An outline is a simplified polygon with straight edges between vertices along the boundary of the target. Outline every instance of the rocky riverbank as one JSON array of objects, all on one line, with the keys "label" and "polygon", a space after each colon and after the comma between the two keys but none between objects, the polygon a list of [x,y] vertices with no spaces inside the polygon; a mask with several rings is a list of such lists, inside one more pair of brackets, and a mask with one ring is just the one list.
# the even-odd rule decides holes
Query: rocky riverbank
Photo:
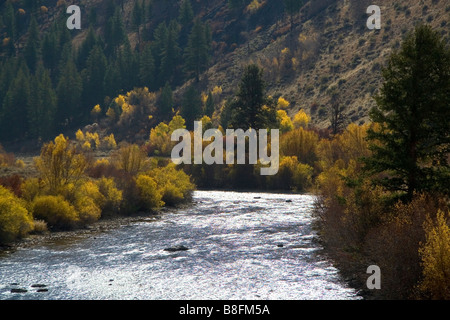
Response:
[{"label": "rocky riverbank", "polygon": [[92,224],[80,229],[65,231],[49,231],[38,234],[31,234],[26,237],[7,244],[0,244],[0,258],[2,254],[7,254],[21,249],[39,246],[43,246],[53,244],[63,243],[77,239],[94,238],[100,234],[137,222],[150,219],[158,219],[158,214],[142,213],[144,212],[129,216],[120,216],[104,218]]}]

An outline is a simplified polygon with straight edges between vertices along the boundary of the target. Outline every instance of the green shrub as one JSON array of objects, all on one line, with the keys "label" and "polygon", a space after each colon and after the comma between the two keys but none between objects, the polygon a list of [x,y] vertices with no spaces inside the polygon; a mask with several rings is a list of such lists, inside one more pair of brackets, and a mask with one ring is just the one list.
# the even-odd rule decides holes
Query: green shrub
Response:
[{"label": "green shrub", "polygon": [[12,192],[0,185],[0,243],[8,242],[25,235],[33,229],[33,220],[27,209],[25,207],[25,203],[15,196]]}]

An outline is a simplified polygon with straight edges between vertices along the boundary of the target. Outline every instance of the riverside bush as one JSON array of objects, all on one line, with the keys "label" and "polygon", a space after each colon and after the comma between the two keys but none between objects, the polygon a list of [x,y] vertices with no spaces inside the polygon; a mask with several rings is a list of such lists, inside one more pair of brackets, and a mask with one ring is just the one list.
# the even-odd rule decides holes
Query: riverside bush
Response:
[{"label": "riverside bush", "polygon": [[428,215],[425,225],[426,239],[419,250],[422,261],[423,271],[423,279],[420,285],[420,290],[433,299],[444,300],[450,299],[450,229],[449,225],[450,219],[450,211],[446,211],[438,210],[435,220]]},{"label": "riverside bush", "polygon": [[120,208],[123,198],[123,192],[117,188],[115,181],[111,178],[103,177],[97,181],[98,190],[102,194],[103,198],[102,210],[103,210],[102,214],[106,214],[115,213],[119,212]]},{"label": "riverside bush", "polygon": [[0,185],[0,243],[8,242],[20,237],[24,236],[33,229],[33,220],[31,215],[25,206],[24,202],[18,198],[10,191]]},{"label": "riverside bush", "polygon": [[162,200],[162,194],[161,190],[159,190],[156,182],[153,178],[149,176],[144,174],[140,174],[136,180],[136,184],[139,190],[140,198],[142,204],[142,208],[149,210],[162,207],[165,204]]},{"label": "riverside bush", "polygon": [[190,176],[188,176],[185,172],[181,170],[177,170],[174,164],[171,163],[165,167],[159,168],[155,168],[149,171],[148,175],[153,178],[156,182],[159,190],[161,190],[162,197],[162,201],[167,205],[173,205],[190,199],[192,191],[194,190],[195,186],[190,180]]},{"label": "riverside bush", "polygon": [[50,229],[59,230],[64,230],[71,229],[77,225],[80,221],[79,216],[74,206],[65,200],[63,196],[42,195],[34,198],[32,205],[33,211],[33,215],[35,219],[40,219],[46,221]]},{"label": "riverside bush", "polygon": [[52,194],[56,194],[69,183],[75,183],[83,178],[87,163],[85,156],[77,151],[76,146],[71,143],[70,140],[62,135],[60,135],[53,140],[55,141],[44,145],[42,148],[40,156],[35,159],[35,165],[39,172],[40,177]]},{"label": "riverside bush", "polygon": [[91,181],[84,181],[80,186],[75,189],[74,198],[74,205],[77,211],[79,216],[80,222],[85,223],[91,223],[97,221],[101,216],[102,208],[105,202],[105,199],[103,195],[99,190],[98,186],[95,182]]},{"label": "riverside bush", "polygon": [[280,158],[280,165],[279,170],[277,174],[266,178],[266,183],[268,186],[270,188],[278,190],[287,190],[301,192],[306,191],[312,184],[312,179],[313,169],[311,166],[299,162],[296,156],[289,156]]}]

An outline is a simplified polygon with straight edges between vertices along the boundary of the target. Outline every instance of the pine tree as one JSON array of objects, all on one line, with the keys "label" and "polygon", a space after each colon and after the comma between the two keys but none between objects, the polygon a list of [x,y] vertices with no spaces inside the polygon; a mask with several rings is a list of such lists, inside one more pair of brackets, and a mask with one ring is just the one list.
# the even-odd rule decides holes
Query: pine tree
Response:
[{"label": "pine tree", "polygon": [[173,93],[170,85],[167,81],[164,87],[163,87],[161,91],[161,95],[159,101],[159,107],[160,113],[164,119],[168,119],[172,113],[172,109],[174,106]]},{"label": "pine tree", "polygon": [[148,43],[144,48],[144,49],[140,57],[139,66],[139,77],[141,85],[153,89],[155,86],[154,82],[155,66],[154,60],[151,47]]},{"label": "pine tree", "polygon": [[95,46],[91,51],[87,60],[87,64],[86,69],[82,71],[83,87],[83,114],[86,118],[89,117],[92,107],[98,104],[103,102],[104,96],[105,91],[104,82],[107,66],[107,61],[105,56],[102,50],[99,46]]},{"label": "pine tree", "polygon": [[14,8],[11,2],[9,1],[8,1],[5,6],[6,6],[4,10],[3,17],[3,22],[6,28],[7,37],[9,37],[12,42],[14,42],[16,38],[16,32],[17,34],[16,25],[16,21],[14,12]]},{"label": "pine tree", "polygon": [[137,32],[138,36],[138,42],[140,45],[141,41],[140,27],[144,20],[144,18],[143,14],[144,14],[143,8],[140,3],[139,0],[136,0],[133,7],[132,14],[132,22],[134,30]]},{"label": "pine tree", "polygon": [[179,31],[179,27],[176,21],[172,20],[169,25],[168,30],[167,38],[161,53],[161,59],[160,80],[164,83],[173,79],[176,70],[179,64],[180,52],[181,51],[178,44]]},{"label": "pine tree", "polygon": [[45,68],[52,70],[56,69],[59,59],[59,50],[58,43],[55,31],[51,31],[46,33],[42,42],[42,59]]},{"label": "pine tree", "polygon": [[56,90],[57,98],[56,125],[59,129],[70,127],[75,123],[81,119],[81,96],[83,91],[82,84],[82,80],[80,75],[73,60],[69,58],[64,67],[64,71],[60,76]]},{"label": "pine tree", "polygon": [[450,151],[450,120],[450,51],[438,33],[428,26],[419,26],[408,35],[399,51],[394,52],[389,59],[388,65],[383,71],[384,82],[376,99],[377,106],[371,112],[371,118],[377,125],[374,129],[370,130],[368,136],[373,154],[370,158],[365,159],[367,170],[373,173],[383,173],[384,177],[374,180],[388,189],[406,195],[406,199],[411,199],[415,191],[434,191],[449,192],[450,171],[448,160],[448,155]]},{"label": "pine tree", "polygon": [[24,56],[28,67],[32,73],[36,70],[36,68],[39,58],[39,51],[40,47],[39,32],[38,25],[36,19],[33,17],[31,20],[30,25],[28,31],[28,39],[24,51]]},{"label": "pine tree", "polygon": [[29,71],[26,64],[22,63],[4,98],[3,105],[0,116],[0,130],[2,138],[8,140],[15,140],[24,138],[28,132],[27,110],[29,91]]},{"label": "pine tree", "polygon": [[277,128],[277,117],[276,108],[273,102],[268,99],[265,94],[265,83],[263,79],[263,70],[256,65],[253,64],[246,67],[240,82],[235,101],[231,104],[232,114],[230,123],[233,127],[243,129],[252,128],[257,130],[269,128]]},{"label": "pine tree", "polygon": [[127,37],[126,34],[125,29],[122,18],[122,15],[119,8],[116,8],[114,15],[108,19],[105,29],[105,35],[104,35],[106,46],[106,53],[109,55],[116,53],[119,46],[123,44]]},{"label": "pine tree", "polygon": [[201,21],[197,19],[195,22],[191,32],[189,36],[188,44],[185,50],[184,56],[185,58],[185,71],[190,75],[194,75],[197,82],[199,81],[200,73],[205,70],[208,64],[209,58],[209,46],[207,42],[205,28]]},{"label": "pine tree", "polygon": [[181,116],[185,119],[187,128],[188,130],[192,130],[194,126],[194,121],[198,119],[201,115],[202,111],[202,104],[201,97],[199,93],[194,86],[190,85],[187,89],[183,97],[183,102],[181,110]]},{"label": "pine tree", "polygon": [[[161,62],[165,45],[167,41],[169,31],[165,22],[161,22],[156,28],[153,34],[153,41],[151,44],[154,59],[155,67],[155,75],[161,75]],[[165,83],[161,83],[161,81],[158,81],[157,86],[161,86]]]},{"label": "pine tree", "polygon": [[36,75],[31,78],[29,93],[27,106],[28,108],[27,113],[30,137],[36,138],[40,137],[45,138],[49,137],[52,132],[53,134],[54,125],[53,127],[56,108],[56,95],[52,87],[52,84],[48,70],[47,71],[41,63],[37,66]]},{"label": "pine tree", "polygon": [[91,26],[88,31],[87,35],[85,39],[82,43],[78,51],[77,56],[77,66],[79,70],[81,70],[85,68],[87,59],[92,49],[98,44],[98,40],[95,34],[93,27]]},{"label": "pine tree", "polygon": [[182,5],[181,3],[180,11],[178,19],[180,23],[183,27],[187,27],[191,24],[193,20],[194,14],[190,0],[183,0]]}]

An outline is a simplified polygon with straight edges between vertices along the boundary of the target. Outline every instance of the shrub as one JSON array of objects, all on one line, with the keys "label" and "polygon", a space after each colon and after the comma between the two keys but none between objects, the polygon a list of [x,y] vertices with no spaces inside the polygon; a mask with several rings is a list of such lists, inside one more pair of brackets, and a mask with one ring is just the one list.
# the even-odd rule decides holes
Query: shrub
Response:
[{"label": "shrub", "polygon": [[292,122],[290,118],[284,110],[278,110],[277,113],[277,119],[279,123],[279,127],[282,134],[290,131],[294,129],[293,123]]},{"label": "shrub", "polygon": [[421,247],[419,251],[422,260],[423,270],[423,280],[420,287],[422,291],[429,295],[432,299],[445,300],[450,299],[450,229],[449,224],[450,212],[444,213],[444,211],[439,210],[435,219],[432,219],[429,215],[425,224],[426,241]]},{"label": "shrub", "polygon": [[91,223],[97,221],[101,216],[101,208],[105,202],[105,198],[99,190],[97,184],[91,181],[86,181],[76,188],[74,194],[74,200],[73,202],[78,214],[80,222],[85,223]]},{"label": "shrub", "polygon": [[162,193],[162,201],[167,205],[174,205],[189,199],[191,196],[191,194],[195,187],[193,183],[190,181],[190,177],[184,172],[181,170],[177,170],[174,164],[171,163],[165,167],[159,168],[155,168],[149,171],[148,174],[151,177],[156,181],[158,188]]},{"label": "shrub", "polygon": [[87,164],[85,157],[77,151],[75,146],[71,144],[69,140],[61,134],[54,141],[44,145],[41,151],[40,157],[35,159],[35,164],[45,185],[48,187],[51,193],[57,194],[60,188],[63,188],[66,184],[78,182],[83,177]]},{"label": "shrub", "polygon": [[15,164],[15,159],[14,154],[10,153],[8,153],[4,150],[2,145],[0,145],[0,167],[6,167],[11,166]]},{"label": "shrub", "polygon": [[150,210],[161,207],[165,204],[162,200],[162,193],[158,188],[157,184],[154,179],[149,176],[144,174],[140,174],[136,180],[136,184],[139,190],[140,198],[142,205],[143,209],[147,209]]},{"label": "shrub", "polygon": [[33,221],[31,215],[25,207],[25,204],[10,191],[0,185],[0,242],[5,243],[25,235],[33,229]]},{"label": "shrub", "polygon": [[103,177],[97,181],[98,190],[102,195],[104,200],[102,207],[103,213],[116,213],[119,211],[121,203],[123,199],[123,192],[117,188],[116,184],[112,178],[107,178]]},{"label": "shrub", "polygon": [[35,234],[43,234],[47,232],[48,232],[48,227],[46,222],[42,220],[34,220],[34,227],[32,233]]},{"label": "shrub", "polygon": [[267,178],[269,187],[280,190],[290,190],[299,192],[304,191],[310,187],[312,182],[312,176],[313,168],[308,165],[299,162],[296,156],[290,156],[286,157],[282,157],[280,161],[279,172],[275,175]]},{"label": "shrub", "polygon": [[43,192],[44,188],[43,182],[40,179],[36,178],[29,178],[24,181],[23,182],[21,188],[22,194],[22,198],[26,200],[28,202],[32,202],[36,196],[41,194]]},{"label": "shrub", "polygon": [[70,229],[76,226],[76,224],[80,221],[79,216],[75,208],[69,202],[65,200],[63,196],[42,195],[44,196],[37,196],[34,200],[32,205],[33,209],[33,215],[35,219],[41,219],[47,222],[48,226],[52,229],[57,230],[61,230]]},{"label": "shrub", "polygon": [[134,145],[124,144],[120,149],[113,153],[111,160],[115,167],[126,172],[134,175],[141,171],[144,167],[146,159],[145,153],[140,149],[138,145],[132,144]]},{"label": "shrub", "polygon": [[13,175],[5,177],[0,177],[0,185],[8,189],[14,193],[17,197],[21,197],[22,195],[22,177],[16,174]]},{"label": "shrub", "polygon": [[427,216],[435,218],[438,211],[445,208],[445,203],[439,201],[436,197],[423,194],[416,194],[410,203],[397,202],[395,205],[388,207],[384,210],[385,213],[381,224],[371,230],[366,237],[365,253],[369,260],[373,262],[381,268],[383,280],[382,290],[377,293],[387,299],[408,299],[420,297],[421,293],[418,286],[422,273],[420,250],[421,243],[425,243],[427,239],[427,234],[423,224],[427,221]]},{"label": "shrub", "polygon": [[315,132],[306,130],[301,127],[300,128],[289,132],[280,137],[280,154],[284,156],[296,156],[300,162],[312,165],[316,159],[316,148],[319,140],[318,136]]},{"label": "shrub", "polygon": [[297,129],[301,127],[306,128],[310,122],[311,121],[311,117],[306,114],[302,108],[294,117],[293,122],[294,127]]}]

